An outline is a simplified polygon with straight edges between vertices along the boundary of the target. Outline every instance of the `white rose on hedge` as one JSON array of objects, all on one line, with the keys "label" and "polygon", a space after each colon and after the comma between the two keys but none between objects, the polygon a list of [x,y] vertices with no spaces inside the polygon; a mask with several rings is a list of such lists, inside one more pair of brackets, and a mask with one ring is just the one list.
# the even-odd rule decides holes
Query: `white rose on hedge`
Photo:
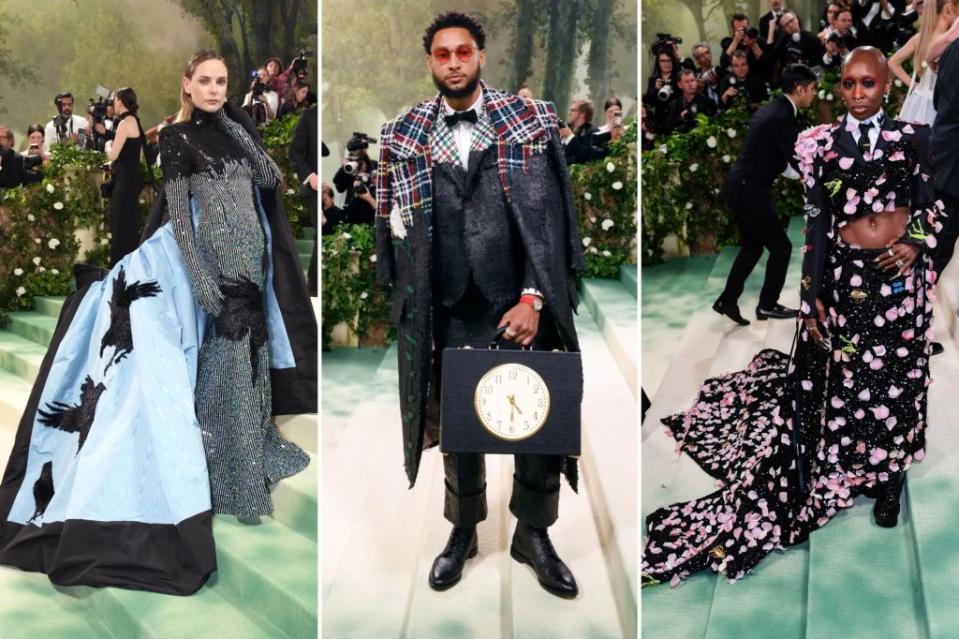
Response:
[{"label": "white rose on hedge", "polygon": [[344,232],[342,235],[343,238],[348,239],[352,239],[352,237],[348,232]]},{"label": "white rose on hedge", "polygon": [[367,299],[368,295],[368,292],[365,291],[360,294],[360,299]]},{"label": "white rose on hedge", "polygon": [[707,140],[706,143],[709,148],[715,148],[718,144],[717,140],[714,136],[710,136]]},{"label": "white rose on hedge", "polygon": [[596,223],[597,218],[594,216],[593,216],[589,218],[589,221],[594,224]]},{"label": "white rose on hedge", "polygon": [[64,207],[63,203],[58,201],[53,204],[53,208],[58,211],[63,209]]},{"label": "white rose on hedge", "polygon": [[607,218],[602,221],[601,226],[604,231],[610,230],[609,229],[615,225],[613,220]]},{"label": "white rose on hedge", "polygon": [[54,193],[55,189],[53,185],[54,184],[48,184],[46,187],[47,192],[51,194]]},{"label": "white rose on hedge", "polygon": [[582,243],[584,247],[589,247],[589,246],[591,242],[592,241],[590,237],[585,237],[583,238],[582,239]]},{"label": "white rose on hedge", "polygon": [[15,276],[22,276],[24,272],[22,268],[17,268],[13,270]]},{"label": "white rose on hedge", "polygon": [[39,266],[38,272],[42,273],[46,272],[46,268],[41,266],[40,268]]},{"label": "white rose on hedge", "polygon": [[612,162],[608,162],[606,165],[606,169],[609,173],[613,173],[615,170],[615,164]]},{"label": "white rose on hedge", "polygon": [[48,247],[51,249],[55,249],[59,246],[61,242],[56,238],[51,238],[48,242]]},{"label": "white rose on hedge", "polygon": [[584,192],[583,197],[585,200],[589,201],[593,198],[592,197],[591,193],[587,192]]},{"label": "white rose on hedge", "polygon": [[685,205],[685,209],[688,210],[692,209],[693,207],[693,206],[692,202],[687,202]]},{"label": "white rose on hedge", "polygon": [[695,172],[697,171],[699,167],[698,163],[694,163],[689,166],[690,173],[691,172]]},{"label": "white rose on hedge", "polygon": [[602,253],[603,256],[607,257],[611,257],[612,253],[608,250],[603,250]]},{"label": "white rose on hedge", "polygon": [[377,260],[377,256],[374,254],[370,256],[370,262],[374,262],[374,264]]},{"label": "white rose on hedge", "polygon": [[107,245],[109,242],[110,241],[106,238],[101,238],[100,243],[102,245]]},{"label": "white rose on hedge", "polygon": [[830,92],[831,93],[828,93],[826,97],[827,101],[832,101],[834,98],[834,94]]},{"label": "white rose on hedge", "polygon": [[736,130],[732,128],[728,128],[726,132],[729,138],[735,138],[737,134]]},{"label": "white rose on hedge", "polygon": [[30,222],[34,222],[36,219],[34,215],[32,214],[28,214],[27,216],[27,220]]},{"label": "white rose on hedge", "polygon": [[612,184],[612,189],[615,190],[620,190],[623,188],[623,184],[621,181],[617,181]]},{"label": "white rose on hedge", "polygon": [[34,265],[38,265],[41,263],[41,259],[39,256],[32,258],[32,262]]},{"label": "white rose on hedge", "polygon": [[35,243],[38,244],[40,244],[42,242],[41,238],[33,238]]},{"label": "white rose on hedge", "polygon": [[593,254],[597,254],[599,252],[597,248],[595,247],[590,247],[588,250],[589,252]]},{"label": "white rose on hedge", "polygon": [[51,274],[56,275],[60,274],[59,273],[59,270],[55,268],[54,268],[50,270]]},{"label": "white rose on hedge", "polygon": [[659,150],[663,155],[666,155],[668,150],[667,145],[663,144],[664,145],[660,145]]},{"label": "white rose on hedge", "polygon": [[729,163],[731,161],[731,157],[728,155],[723,155],[722,157],[722,161],[725,163]]},{"label": "white rose on hedge", "polygon": [[22,296],[26,293],[26,289],[22,286],[21,286],[16,289],[16,292],[17,296]]}]

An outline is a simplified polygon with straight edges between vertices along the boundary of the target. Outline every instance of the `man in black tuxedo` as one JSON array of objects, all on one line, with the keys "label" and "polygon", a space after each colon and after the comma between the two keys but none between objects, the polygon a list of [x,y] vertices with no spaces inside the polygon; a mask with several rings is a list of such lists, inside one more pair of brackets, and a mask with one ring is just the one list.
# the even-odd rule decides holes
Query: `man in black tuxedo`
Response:
[{"label": "man in black tuxedo", "polygon": [[771,193],[773,181],[782,172],[799,174],[792,164],[795,143],[799,132],[798,109],[808,107],[815,97],[817,80],[815,73],[805,65],[794,65],[783,70],[782,77],[783,96],[775,98],[753,116],[739,157],[728,175],[720,195],[737,217],[741,238],[741,247],[728,276],[725,288],[713,306],[713,310],[727,316],[742,326],[750,323],[742,317],[738,304],[746,280],[758,261],[764,248],[769,251],[769,259],[756,313],[757,319],[782,318],[795,318],[798,311],[779,304],[778,299],[785,281],[791,249],[791,244],[777,216]]},{"label": "man in black tuxedo", "polygon": [[824,45],[826,50],[822,59],[824,67],[837,69],[841,67],[842,59],[848,52],[860,45],[855,28],[852,11],[847,8],[840,8],[835,21],[835,25],[827,36]]},{"label": "man in black tuxedo", "polygon": [[[309,209],[314,230],[318,232],[317,217],[318,166],[317,155],[317,106],[314,104],[305,110],[299,118],[288,153],[288,157],[301,183],[301,196]],[[318,240],[315,233],[307,280],[309,295],[317,296],[317,264]]]},{"label": "man in black tuxedo", "polygon": [[905,11],[907,2],[903,0],[851,0],[850,6],[858,35],[858,46],[874,46],[885,53],[889,53],[893,45],[899,15]]},{"label": "man in black tuxedo", "polygon": [[570,105],[567,116],[567,126],[560,128],[560,135],[565,147],[565,156],[568,165],[587,162],[604,157],[607,153],[604,149],[594,144],[593,136],[597,129],[591,122],[594,112],[593,106],[589,101],[577,100]]},{"label": "man in black tuxedo", "polygon": [[765,36],[760,34],[758,30],[750,27],[749,19],[745,14],[737,13],[732,16],[730,21],[731,35],[724,38],[721,42],[720,66],[731,69],[733,53],[738,50],[747,54],[749,66],[754,72],[766,81],[771,70],[764,46]]},{"label": "man in black tuxedo", "polygon": [[753,72],[746,53],[742,51],[734,51],[731,60],[731,73],[727,74],[720,83],[718,89],[720,110],[725,110],[734,106],[747,105],[751,111],[755,111],[769,96],[769,89],[765,81],[757,74]]},{"label": "man in black tuxedo", "polygon": [[680,93],[670,106],[668,124],[669,132],[687,132],[695,127],[697,115],[701,113],[708,116],[715,115],[717,109],[715,104],[698,91],[699,85],[694,70],[684,69],[680,72],[678,84]]},{"label": "man in black tuxedo", "polygon": [[[958,21],[943,37],[938,47],[931,47],[925,60],[931,65],[935,65],[938,59],[938,76],[934,92],[934,104],[937,114],[932,128],[930,150],[936,195],[945,205],[945,216],[943,220],[943,229],[937,237],[937,248],[933,257],[934,269],[940,276],[953,255],[959,231],[959,46],[957,42]],[[949,41],[943,52],[941,45]]]},{"label": "man in black tuxedo", "polygon": [[779,22],[780,18],[785,11],[785,4],[784,0],[769,0],[769,4],[770,11],[761,16],[759,22],[759,35],[765,42],[768,48],[774,45],[781,35],[782,31]]}]

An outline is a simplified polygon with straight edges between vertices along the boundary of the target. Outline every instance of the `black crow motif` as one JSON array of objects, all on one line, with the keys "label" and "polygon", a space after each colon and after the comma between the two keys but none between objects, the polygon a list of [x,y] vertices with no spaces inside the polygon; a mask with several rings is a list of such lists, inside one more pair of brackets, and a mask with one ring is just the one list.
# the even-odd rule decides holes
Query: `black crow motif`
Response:
[{"label": "black crow motif", "polygon": [[90,376],[87,376],[81,387],[80,403],[74,406],[61,402],[51,402],[46,405],[46,410],[38,410],[41,424],[58,429],[65,432],[79,432],[78,454],[82,448],[94,420],[97,404],[101,395],[107,388],[101,383],[95,384]]},{"label": "black crow motif", "polygon": [[232,341],[239,341],[249,334],[250,338],[250,352],[253,384],[256,380],[258,371],[258,356],[260,349],[267,341],[268,337],[266,319],[263,304],[263,293],[251,279],[244,277],[240,279],[226,279],[220,288],[224,296],[222,309],[215,319],[215,329],[218,334]]},{"label": "black crow motif", "polygon": [[33,486],[33,493],[35,500],[36,508],[34,514],[28,521],[28,523],[43,515],[53,497],[55,492],[54,488],[52,470],[52,461],[48,461],[43,465],[40,476]]},{"label": "black crow motif", "polygon": [[114,352],[104,370],[105,374],[110,366],[121,361],[126,356],[133,351],[133,342],[130,315],[130,305],[139,298],[153,297],[160,293],[161,289],[156,281],[141,283],[137,281],[127,286],[125,272],[122,267],[113,282],[112,298],[109,304],[111,313],[110,326],[101,340],[100,356],[102,357],[107,347],[114,347]]}]

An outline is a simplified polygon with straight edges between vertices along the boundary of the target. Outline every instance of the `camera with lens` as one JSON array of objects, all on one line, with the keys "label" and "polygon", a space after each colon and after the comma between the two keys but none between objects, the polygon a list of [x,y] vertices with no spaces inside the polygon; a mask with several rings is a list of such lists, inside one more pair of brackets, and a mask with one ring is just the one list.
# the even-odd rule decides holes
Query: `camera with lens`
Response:
[{"label": "camera with lens", "polygon": [[828,37],[827,42],[834,43],[840,49],[844,49],[848,48],[846,36],[842,35],[837,32],[832,32]]},{"label": "camera with lens", "polygon": [[759,37],[759,32],[758,28],[754,27],[750,27],[745,31],[745,35],[749,38],[756,41]]},{"label": "camera with lens", "polygon": [[292,61],[292,68],[295,76],[302,78],[306,76],[308,63],[307,62],[307,57],[311,57],[314,55],[313,51],[306,49],[301,49],[298,53],[297,57]]},{"label": "camera with lens", "polygon": [[37,168],[41,166],[43,160],[42,155],[22,155],[22,166],[24,171],[30,171]]},{"label": "camera with lens", "polygon": [[674,89],[670,83],[669,79],[664,79],[664,83],[657,93],[657,96],[659,100],[664,102],[669,100],[674,93]]},{"label": "camera with lens", "polygon": [[93,123],[102,123],[107,117],[107,109],[109,105],[108,101],[103,96],[98,96],[96,99],[92,98],[88,101],[87,113],[89,114]]},{"label": "camera with lens", "polygon": [[347,150],[352,153],[362,150],[367,150],[370,144],[375,144],[377,143],[376,139],[362,132],[353,132],[351,137],[347,142]]},{"label": "camera with lens", "polygon": [[661,52],[665,52],[671,55],[675,55],[675,49],[673,45],[678,45],[683,43],[682,37],[674,36],[668,33],[657,33],[656,38],[652,44],[651,49],[654,56],[658,56]]}]

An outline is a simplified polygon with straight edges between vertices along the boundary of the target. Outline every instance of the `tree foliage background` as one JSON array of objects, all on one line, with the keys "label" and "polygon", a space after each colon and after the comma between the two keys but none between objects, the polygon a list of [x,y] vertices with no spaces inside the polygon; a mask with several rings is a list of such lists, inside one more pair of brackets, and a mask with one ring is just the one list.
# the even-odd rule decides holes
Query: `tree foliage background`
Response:
[{"label": "tree foliage background", "polygon": [[530,86],[535,97],[554,101],[563,118],[571,98],[586,98],[601,103],[612,94],[622,97],[627,105],[636,103],[636,44],[637,5],[629,0],[421,0],[412,3],[398,0],[324,0],[322,14],[323,44],[323,140],[335,151],[324,163],[323,177],[329,182],[339,163],[339,153],[354,130],[377,136],[380,124],[436,92],[426,65],[422,34],[436,15],[447,10],[463,11],[479,18],[487,32],[487,63],[482,76],[493,86],[514,91],[524,82]]},{"label": "tree foliage background", "polygon": [[[269,3],[255,0],[59,0],[55,2],[37,2],[33,0],[3,0],[0,4],[0,123],[11,126],[21,147],[27,126],[34,122],[45,124],[56,113],[52,98],[60,91],[69,90],[75,95],[75,112],[83,115],[98,83],[112,89],[131,85],[138,94],[144,128],[151,128],[167,115],[175,113],[179,105],[179,81],[188,58],[199,48],[213,48],[225,54],[229,62],[231,100],[240,97],[246,92],[250,71],[272,54],[282,58],[286,66],[301,46],[316,50],[316,2],[312,0],[286,0]],[[310,59],[310,75],[315,78],[316,57]]]}]

